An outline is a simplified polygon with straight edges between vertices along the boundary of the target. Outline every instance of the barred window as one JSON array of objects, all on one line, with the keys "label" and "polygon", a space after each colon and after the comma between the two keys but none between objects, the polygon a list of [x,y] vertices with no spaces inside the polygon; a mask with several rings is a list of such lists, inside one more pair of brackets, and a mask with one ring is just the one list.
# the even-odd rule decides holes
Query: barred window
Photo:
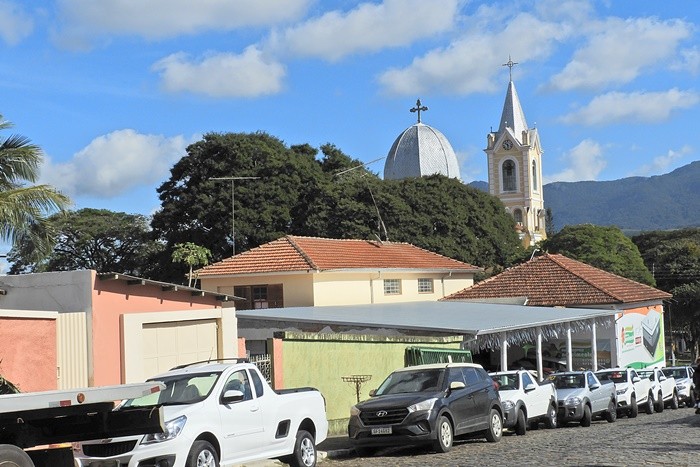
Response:
[{"label": "barred window", "polygon": [[418,281],[418,293],[434,293],[433,279],[429,278],[419,278]]},{"label": "barred window", "polygon": [[383,281],[384,285],[384,295],[401,295],[401,279],[386,279]]}]

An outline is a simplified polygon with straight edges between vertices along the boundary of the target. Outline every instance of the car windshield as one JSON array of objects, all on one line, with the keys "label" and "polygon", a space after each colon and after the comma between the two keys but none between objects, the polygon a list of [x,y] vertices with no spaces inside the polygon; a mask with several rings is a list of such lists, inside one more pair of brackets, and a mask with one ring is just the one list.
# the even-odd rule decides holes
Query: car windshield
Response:
[{"label": "car windshield", "polygon": [[612,381],[616,383],[628,382],[628,376],[626,371],[607,371],[605,372],[596,373],[596,375],[600,381]]},{"label": "car windshield", "polygon": [[500,375],[491,375],[493,381],[497,383],[499,390],[515,390],[519,389],[519,379],[517,374],[502,374]]},{"label": "car windshield", "polygon": [[676,368],[674,369],[664,369],[662,370],[663,374],[667,377],[672,377],[677,379],[684,378],[689,378],[687,371],[685,368]]},{"label": "car windshield", "polygon": [[439,391],[440,377],[444,370],[440,369],[428,369],[430,370],[398,371],[390,374],[376,391],[375,395],[379,395],[434,391]]},{"label": "car windshield", "polygon": [[122,408],[133,407],[143,407],[163,405],[178,405],[195,403],[203,400],[208,396],[219,377],[221,372],[208,372],[210,373],[184,374],[161,378],[152,381],[160,381],[164,383],[166,387],[162,391],[126,401],[121,405]]},{"label": "car windshield", "polygon": [[555,374],[549,376],[549,380],[552,381],[557,389],[570,389],[585,388],[585,379],[584,375],[580,374]]},{"label": "car windshield", "polygon": [[654,381],[655,380],[654,373],[655,372],[651,371],[638,370],[638,375],[642,378],[647,378],[652,381]]}]

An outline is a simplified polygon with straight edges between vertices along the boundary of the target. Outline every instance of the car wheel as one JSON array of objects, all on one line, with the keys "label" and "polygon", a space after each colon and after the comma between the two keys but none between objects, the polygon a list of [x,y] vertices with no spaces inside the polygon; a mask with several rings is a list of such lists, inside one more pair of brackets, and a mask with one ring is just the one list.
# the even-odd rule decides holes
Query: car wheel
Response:
[{"label": "car wheel", "polygon": [[654,406],[653,393],[649,392],[645,406],[645,412],[648,414],[652,414],[654,411]]},{"label": "car wheel", "polygon": [[503,429],[503,423],[501,414],[495,409],[491,409],[489,423],[489,427],[486,431],[486,438],[488,442],[497,442],[501,440]]},{"label": "car wheel", "polygon": [[608,408],[608,410],[604,413],[604,417],[608,423],[612,423],[616,421],[617,419],[617,414],[616,405],[614,401],[610,401]]},{"label": "car wheel", "polygon": [[697,401],[695,395],[695,389],[691,387],[690,395],[686,402],[686,407],[695,407]]},{"label": "car wheel", "polygon": [[8,467],[34,467],[34,464],[26,452],[12,445],[0,445],[0,465]]},{"label": "car wheel", "polygon": [[655,410],[658,414],[659,413],[663,412],[664,408],[664,403],[663,398],[661,393],[659,393],[658,396],[657,400],[655,402]]},{"label": "car wheel", "polygon": [[527,426],[527,422],[525,414],[523,410],[519,410],[518,413],[515,428],[515,433],[518,435],[524,435],[526,434]]},{"label": "car wheel", "polygon": [[186,460],[186,467],[219,467],[219,461],[217,452],[213,446],[207,441],[200,440],[194,442]]},{"label": "car wheel", "polygon": [[580,422],[580,426],[584,427],[588,427],[591,425],[592,417],[591,409],[588,405],[584,405],[583,413],[583,417]]},{"label": "car wheel", "polygon": [[297,432],[294,450],[291,456],[286,457],[283,461],[293,467],[315,467],[317,459],[317,454],[314,437],[308,432],[304,430],[300,430]]},{"label": "car wheel", "polygon": [[446,453],[451,449],[453,441],[453,428],[449,419],[443,415],[438,420],[436,438],[433,443],[434,450],[441,453]]},{"label": "car wheel", "polygon": [[630,408],[628,412],[628,417],[631,418],[636,418],[638,414],[639,410],[639,408],[636,400],[636,396],[632,395],[631,399]]},{"label": "car wheel", "polygon": [[678,395],[677,392],[674,391],[673,395],[670,402],[670,408],[674,410],[678,409],[679,405]]},{"label": "car wheel", "polygon": [[557,409],[556,405],[550,405],[545,422],[545,427],[548,429],[552,429],[557,428],[557,422],[558,424],[557,415]]}]

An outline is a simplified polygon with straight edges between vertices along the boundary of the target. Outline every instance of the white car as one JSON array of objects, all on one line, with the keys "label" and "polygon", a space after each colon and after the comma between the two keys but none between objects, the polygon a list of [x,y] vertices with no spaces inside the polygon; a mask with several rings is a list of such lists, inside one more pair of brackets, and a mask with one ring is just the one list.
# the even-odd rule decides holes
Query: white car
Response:
[{"label": "white car", "polygon": [[647,378],[641,378],[633,368],[615,368],[597,371],[596,375],[601,382],[608,381],[614,381],[616,390],[618,402],[618,414],[626,413],[629,418],[633,418],[637,416],[640,407],[649,414],[653,413],[654,409],[654,400],[652,386],[652,382]]},{"label": "white car", "polygon": [[164,413],[165,429],[163,433],[84,442],[75,451],[76,467],[99,466],[217,467],[221,465],[238,464],[275,457],[293,466],[314,467],[317,459],[316,445],[326,438],[328,429],[323,396],[316,389],[306,388],[275,391],[264,380],[255,365],[243,362],[193,364],[177,368],[151,379],[165,384],[165,389],[158,393],[124,401],[117,410],[128,412],[130,408],[161,407]]},{"label": "white car", "polygon": [[546,380],[541,383],[537,382],[536,377],[526,370],[515,370],[517,371],[493,372],[488,374],[498,386],[504,417],[503,424],[505,428],[511,428],[519,435],[524,435],[528,426],[533,430],[538,427],[541,420],[547,428],[557,428],[557,391],[553,384]]},{"label": "white car", "polygon": [[686,407],[695,407],[696,402],[695,391],[695,387],[693,383],[693,375],[694,371],[692,367],[688,366],[665,367],[662,370],[665,376],[674,378],[679,401],[685,403]]},{"label": "white car", "polygon": [[665,376],[660,368],[646,368],[637,370],[638,374],[643,378],[648,378],[652,384],[652,392],[654,399],[655,411],[662,412],[666,405],[673,409],[678,409],[678,396],[674,378]]}]

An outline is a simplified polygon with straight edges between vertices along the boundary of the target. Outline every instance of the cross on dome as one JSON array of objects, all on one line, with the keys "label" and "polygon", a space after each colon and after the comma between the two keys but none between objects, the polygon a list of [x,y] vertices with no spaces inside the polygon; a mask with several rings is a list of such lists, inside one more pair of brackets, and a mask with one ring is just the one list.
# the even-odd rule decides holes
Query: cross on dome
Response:
[{"label": "cross on dome", "polygon": [[410,112],[415,113],[413,112],[417,112],[417,122],[421,124],[421,114],[420,116],[421,111],[427,111],[429,107],[425,106],[422,106],[420,99],[417,99],[416,106],[416,107],[410,109]]}]

